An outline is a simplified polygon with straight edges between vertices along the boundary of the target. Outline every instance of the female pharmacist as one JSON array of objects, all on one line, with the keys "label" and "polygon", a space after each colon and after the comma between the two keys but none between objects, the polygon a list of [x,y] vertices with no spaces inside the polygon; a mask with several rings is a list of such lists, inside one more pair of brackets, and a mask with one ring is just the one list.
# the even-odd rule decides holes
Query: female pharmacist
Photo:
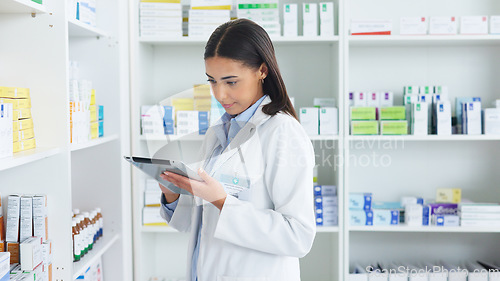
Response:
[{"label": "female pharmacist", "polygon": [[225,23],[215,30],[206,44],[204,57],[207,76],[215,97],[224,108],[226,112],[214,127],[209,128],[202,146],[202,160],[198,172],[203,182],[192,180],[170,172],[162,174],[162,178],[189,192],[189,196],[176,194],[162,186],[162,216],[177,230],[191,233],[188,254],[188,281],[255,281],[259,280],[286,281],[300,280],[299,259],[309,252],[315,236],[315,224],[312,183],[313,178],[314,152],[310,141],[297,119],[278,67],[272,43],[267,33],[260,26],[249,20],[240,19]]}]

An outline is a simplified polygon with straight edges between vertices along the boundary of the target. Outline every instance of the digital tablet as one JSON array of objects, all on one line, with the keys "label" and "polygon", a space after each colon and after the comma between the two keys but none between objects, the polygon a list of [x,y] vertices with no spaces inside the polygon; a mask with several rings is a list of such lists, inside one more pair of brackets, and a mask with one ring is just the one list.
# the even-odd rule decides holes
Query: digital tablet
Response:
[{"label": "digital tablet", "polygon": [[161,184],[175,193],[182,194],[190,194],[189,192],[176,186],[160,177],[163,172],[167,171],[187,177],[194,180],[203,181],[200,176],[181,161],[161,159],[138,157],[130,157],[124,156],[125,160],[129,162],[133,165],[138,168],[143,172],[154,179]]}]

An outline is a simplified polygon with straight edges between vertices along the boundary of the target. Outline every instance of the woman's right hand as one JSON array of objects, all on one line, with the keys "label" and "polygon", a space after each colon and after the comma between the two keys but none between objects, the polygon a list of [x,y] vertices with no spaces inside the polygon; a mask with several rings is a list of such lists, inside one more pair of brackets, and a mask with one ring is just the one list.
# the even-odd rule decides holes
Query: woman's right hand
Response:
[{"label": "woman's right hand", "polygon": [[175,201],[179,198],[180,194],[175,193],[171,191],[167,188],[160,184],[159,185],[159,186],[163,193],[167,202],[167,203],[171,203]]}]

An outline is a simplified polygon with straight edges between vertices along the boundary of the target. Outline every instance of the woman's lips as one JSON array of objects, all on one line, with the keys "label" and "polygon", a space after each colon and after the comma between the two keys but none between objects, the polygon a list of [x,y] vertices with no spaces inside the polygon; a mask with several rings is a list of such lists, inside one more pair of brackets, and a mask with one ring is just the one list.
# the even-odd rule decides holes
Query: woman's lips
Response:
[{"label": "woman's lips", "polygon": [[231,104],[223,104],[223,107],[227,109],[228,108],[229,108],[235,104],[233,103]]}]

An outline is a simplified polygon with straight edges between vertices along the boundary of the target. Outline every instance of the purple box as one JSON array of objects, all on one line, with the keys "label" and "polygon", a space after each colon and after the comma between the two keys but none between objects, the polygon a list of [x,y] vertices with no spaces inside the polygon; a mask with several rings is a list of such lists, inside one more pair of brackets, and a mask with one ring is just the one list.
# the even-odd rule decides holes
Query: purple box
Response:
[{"label": "purple box", "polygon": [[430,210],[430,214],[431,216],[435,214],[438,215],[457,215],[458,213],[458,204],[450,203],[431,203],[430,205],[429,203]]}]

